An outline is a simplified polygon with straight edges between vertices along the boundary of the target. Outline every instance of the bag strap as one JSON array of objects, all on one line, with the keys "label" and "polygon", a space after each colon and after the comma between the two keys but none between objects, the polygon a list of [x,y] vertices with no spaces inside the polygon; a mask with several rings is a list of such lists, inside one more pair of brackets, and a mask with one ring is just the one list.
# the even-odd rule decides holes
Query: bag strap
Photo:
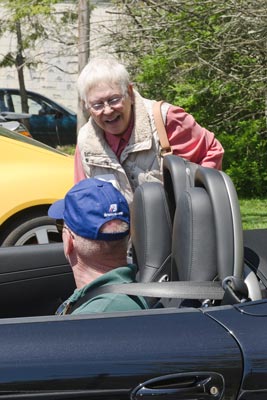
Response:
[{"label": "bag strap", "polygon": [[158,101],[153,103],[153,110],[154,120],[158,134],[161,146],[162,147],[161,151],[161,155],[164,156],[168,155],[173,153],[171,146],[170,146],[165,127],[162,116],[161,109],[161,105],[165,102],[163,101]]},{"label": "bag strap", "polygon": [[205,299],[216,300],[222,300],[224,295],[224,290],[221,282],[217,281],[216,282],[206,281],[202,282],[192,281],[174,281],[172,282],[161,282],[139,283],[120,284],[112,285],[107,285],[97,288],[91,290],[76,302],[72,305],[69,306],[68,313],[71,313],[87,301],[99,295],[106,293],[117,293],[132,296],[138,296],[158,298],[169,298],[207,300]]}]

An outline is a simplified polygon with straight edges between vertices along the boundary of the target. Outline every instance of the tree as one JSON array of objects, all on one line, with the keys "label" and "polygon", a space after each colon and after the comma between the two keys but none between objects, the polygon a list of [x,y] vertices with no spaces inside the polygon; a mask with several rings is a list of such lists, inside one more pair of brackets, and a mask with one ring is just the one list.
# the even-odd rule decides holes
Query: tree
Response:
[{"label": "tree", "polygon": [[[81,71],[87,63],[89,58],[90,52],[90,1],[86,0],[79,0],[78,5],[78,28],[79,32],[78,39],[78,68],[79,74]],[[78,100],[78,108],[77,119],[78,123],[77,132],[81,126],[84,125],[88,118],[87,114],[84,109],[83,103],[79,97]]]},{"label": "tree", "polygon": [[115,1],[120,21],[120,30],[114,31],[113,41],[118,55],[126,61],[135,81],[145,96],[163,99],[182,106],[192,113],[200,123],[214,131],[225,147],[224,170],[230,174],[236,185],[240,194],[244,196],[267,195],[267,164],[266,95],[267,21],[267,8],[265,0],[231,0],[225,3],[217,0],[172,0],[157,2],[153,0],[139,1]]},{"label": "tree", "polygon": [[[0,61],[0,67],[15,66],[17,70],[22,102],[22,112],[28,112],[28,108],[26,91],[24,79],[24,67],[30,67],[37,66],[42,63],[50,64],[53,59],[53,55],[44,54],[42,47],[43,43],[48,40],[60,44],[60,50],[57,55],[66,52],[70,48],[75,49],[77,55],[77,35],[74,34],[75,30],[70,28],[71,25],[76,24],[77,18],[77,10],[72,7],[67,7],[60,11],[57,10],[56,5],[61,2],[58,0],[0,0],[2,11],[0,30],[0,36],[8,32],[16,38],[17,42],[17,47],[15,51],[11,51],[3,55]],[[61,29],[68,26],[69,30]],[[59,68],[55,64],[54,67]]]}]

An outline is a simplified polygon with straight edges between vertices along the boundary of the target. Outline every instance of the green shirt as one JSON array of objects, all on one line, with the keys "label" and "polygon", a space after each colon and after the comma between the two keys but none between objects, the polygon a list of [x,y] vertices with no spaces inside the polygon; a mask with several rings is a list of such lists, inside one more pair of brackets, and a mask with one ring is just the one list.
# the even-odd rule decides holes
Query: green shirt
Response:
[{"label": "green shirt", "polygon": [[[72,314],[83,314],[105,312],[123,311],[147,309],[148,305],[143,297],[135,296],[129,296],[124,294],[112,293],[104,293],[86,301],[79,307],[74,310]],[[117,268],[102,275],[89,284],[80,289],[76,289],[72,295],[63,304],[66,310],[69,304],[73,305],[89,291],[93,289],[108,285],[127,283],[131,283],[136,281],[135,276],[136,278],[137,267],[133,264],[129,264],[129,265]],[[62,312],[58,310],[57,314],[65,314],[64,309]],[[62,307],[59,308],[62,310]]]}]

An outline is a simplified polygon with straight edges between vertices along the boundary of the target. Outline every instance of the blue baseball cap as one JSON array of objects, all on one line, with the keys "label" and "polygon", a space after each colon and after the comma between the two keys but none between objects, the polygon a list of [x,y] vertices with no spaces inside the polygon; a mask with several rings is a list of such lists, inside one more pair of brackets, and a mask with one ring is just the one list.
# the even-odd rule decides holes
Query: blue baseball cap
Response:
[{"label": "blue baseball cap", "polygon": [[128,204],[125,198],[112,184],[112,183],[93,178],[89,178],[81,181],[70,189],[67,193],[64,199],[57,201],[51,205],[48,211],[48,215],[55,219],[63,219],[68,227],[75,233],[82,237],[94,240],[117,240],[129,235],[129,230],[117,233],[104,233],[100,231],[101,227],[107,222],[113,220],[120,220],[126,222],[130,227],[130,213]]}]

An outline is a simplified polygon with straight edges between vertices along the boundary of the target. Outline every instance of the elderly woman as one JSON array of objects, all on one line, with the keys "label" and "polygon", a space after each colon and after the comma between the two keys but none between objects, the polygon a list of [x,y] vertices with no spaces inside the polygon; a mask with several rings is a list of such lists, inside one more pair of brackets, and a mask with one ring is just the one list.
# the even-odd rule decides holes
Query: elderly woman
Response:
[{"label": "elderly woman", "polygon": [[[161,147],[157,130],[154,121],[152,107],[155,101],[143,98],[133,87],[127,71],[124,66],[113,58],[93,58],[83,69],[78,79],[78,87],[79,95],[90,115],[88,122],[80,130],[75,155],[75,183],[85,178],[94,177],[110,181],[120,189],[130,204],[132,199],[133,193],[137,186],[147,181],[162,181],[162,160]],[[200,126],[192,116],[179,107],[164,102],[161,107],[161,112],[170,146],[174,154],[206,167],[222,169],[223,148],[212,132]]]}]

